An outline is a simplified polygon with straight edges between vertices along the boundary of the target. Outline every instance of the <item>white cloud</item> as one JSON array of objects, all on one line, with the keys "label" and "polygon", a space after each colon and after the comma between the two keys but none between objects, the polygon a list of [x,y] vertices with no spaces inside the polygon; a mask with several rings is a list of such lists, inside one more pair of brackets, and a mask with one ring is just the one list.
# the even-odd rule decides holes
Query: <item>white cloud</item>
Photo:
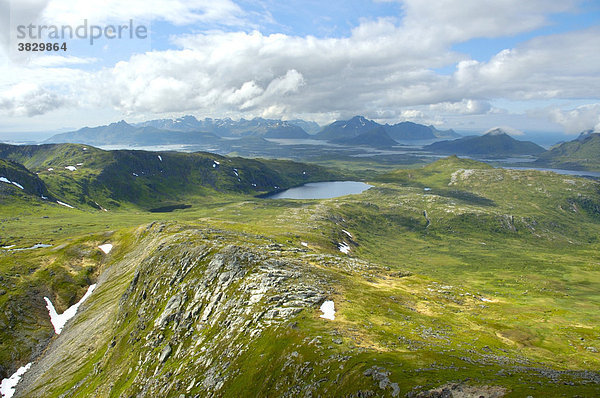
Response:
[{"label": "white cloud", "polygon": [[600,78],[598,74],[600,67],[600,54],[597,38],[600,34],[600,28],[589,29],[561,34],[538,37],[512,49],[507,49],[500,52],[487,62],[465,61],[459,63],[452,83],[457,87],[470,92],[471,96],[500,97],[517,100],[560,98],[597,98],[600,87]]},{"label": "white cloud", "polygon": [[456,102],[444,102],[430,105],[429,108],[432,112],[448,113],[466,115],[472,115],[485,114],[491,110],[491,106],[488,101],[484,101],[469,99],[463,99],[462,101]]},{"label": "white cloud", "polygon": [[130,0],[126,1],[114,0],[91,1],[51,0],[20,0],[11,2],[11,16],[19,23],[30,23],[36,21],[57,25],[80,25],[85,18],[94,23],[101,23],[122,22],[130,20],[162,20],[178,25],[197,23],[216,23],[222,25],[234,25],[243,24],[243,11],[236,3],[230,0],[213,1],[209,0]]},{"label": "white cloud", "polygon": [[600,103],[594,103],[596,104],[583,105],[571,110],[551,109],[548,111],[548,115],[551,120],[561,125],[565,128],[565,132],[569,134],[577,134],[590,129],[600,132]]},{"label": "white cloud", "polygon": [[480,37],[503,37],[525,32],[548,25],[550,22],[548,18],[549,14],[572,11],[579,2],[575,0],[566,0],[558,2],[549,2],[545,0],[494,0],[490,1],[480,0],[402,0],[406,15],[406,25],[409,30],[425,35],[425,39],[430,39],[445,43],[456,43]]},{"label": "white cloud", "polygon": [[522,131],[509,126],[496,126],[491,128],[484,132],[484,134],[486,134],[494,130],[498,129],[502,130],[508,134],[514,136],[522,136],[526,134]]},{"label": "white cloud", "polygon": [[[403,20],[386,18],[363,22],[346,38],[322,38],[240,31],[210,31],[173,38],[175,49],[137,54],[110,67],[96,71],[82,71],[76,66],[93,60],[84,58],[52,56],[36,59],[25,68],[0,68],[0,96],[4,113],[29,115],[51,110],[53,106],[68,105],[64,98],[73,98],[81,107],[105,109],[109,107],[128,115],[156,115],[180,112],[194,113],[199,116],[262,116],[292,118],[301,116],[321,121],[361,114],[387,120],[427,120],[440,124],[436,115],[486,115],[498,111],[490,105],[497,98],[514,100],[566,98],[597,98],[600,91],[600,53],[597,42],[600,32],[598,28],[540,37],[498,53],[487,62],[479,62],[451,50],[453,44],[479,37],[497,37],[522,33],[547,25],[549,14],[572,10],[576,1],[509,0],[437,0],[429,2],[405,0]],[[59,21],[80,20],[93,14],[108,21],[133,18],[157,18],[174,24],[205,23],[251,25],[244,17],[244,11],[233,2],[134,0],[130,2],[68,3],[64,0],[36,1],[29,13]],[[15,95],[13,88],[24,81],[33,81],[45,101],[29,95]],[[452,75],[437,74],[434,70],[454,64],[458,65]]]},{"label": "white cloud", "polygon": [[48,91],[33,83],[20,83],[0,93],[0,109],[5,110],[9,115],[18,116],[25,116],[30,117],[44,114],[48,112],[59,108],[68,103],[66,99],[54,93]]}]

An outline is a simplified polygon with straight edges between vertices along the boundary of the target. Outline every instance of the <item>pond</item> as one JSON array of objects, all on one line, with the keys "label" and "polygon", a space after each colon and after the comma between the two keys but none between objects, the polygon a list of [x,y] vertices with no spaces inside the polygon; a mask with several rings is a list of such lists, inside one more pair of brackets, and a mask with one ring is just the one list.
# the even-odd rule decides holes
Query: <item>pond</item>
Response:
[{"label": "pond", "polygon": [[282,191],[268,196],[265,198],[272,199],[326,199],[339,197],[347,195],[362,193],[372,187],[372,186],[362,182],[350,181],[334,181],[332,182],[325,182],[309,183]]}]

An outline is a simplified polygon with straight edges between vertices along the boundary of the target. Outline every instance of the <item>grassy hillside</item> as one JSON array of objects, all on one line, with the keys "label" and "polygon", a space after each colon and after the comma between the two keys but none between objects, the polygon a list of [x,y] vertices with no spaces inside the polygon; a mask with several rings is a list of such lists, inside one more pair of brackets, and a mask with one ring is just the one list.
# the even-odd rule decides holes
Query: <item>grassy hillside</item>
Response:
[{"label": "grassy hillside", "polygon": [[43,181],[36,175],[32,173],[19,163],[0,159],[0,188],[0,192],[5,193],[1,196],[7,196],[7,194],[18,192],[14,189],[21,190],[23,194],[28,194],[48,199],[50,195]]},{"label": "grassy hillside", "polygon": [[343,178],[339,173],[317,166],[287,161],[229,158],[207,153],[150,152],[133,150],[105,151],[88,146],[72,144],[50,144],[35,146],[22,146],[0,145],[0,159],[6,159],[20,163],[39,176],[50,192],[62,201],[75,207],[114,210],[122,206],[147,209],[169,205],[221,193],[234,194],[259,194],[309,182]]},{"label": "grassy hillside", "polygon": [[[38,307],[40,325],[50,329],[37,304],[41,294],[50,294],[65,305],[80,297],[88,284],[97,281],[99,286],[79,314],[24,377],[21,396],[206,396],[295,396],[308,394],[326,396],[431,396],[444,388],[487,396],[595,396],[599,393],[600,297],[594,288],[600,281],[600,186],[596,181],[544,172],[495,169],[478,162],[451,157],[419,169],[393,171],[370,181],[374,187],[360,195],[324,200],[268,200],[240,193],[207,197],[205,204],[167,214],[126,210],[104,212],[59,208],[43,202],[38,208],[23,206],[13,216],[1,207],[2,227],[14,234],[11,244],[29,243],[37,231],[47,231],[52,248],[0,254],[1,286],[8,292],[0,298],[0,320],[9,326],[6,308],[18,309],[7,283],[28,292],[32,311]],[[56,283],[47,266],[62,267],[72,279],[61,289],[40,290]],[[325,299],[334,301],[337,313],[333,321],[320,318],[319,306]],[[12,349],[12,367],[30,360],[23,350]],[[109,242],[116,246],[109,256],[98,251],[96,245]],[[18,341],[6,328],[1,341]],[[350,249],[348,255],[339,251],[342,243]],[[39,294],[27,289],[38,283]]]}]

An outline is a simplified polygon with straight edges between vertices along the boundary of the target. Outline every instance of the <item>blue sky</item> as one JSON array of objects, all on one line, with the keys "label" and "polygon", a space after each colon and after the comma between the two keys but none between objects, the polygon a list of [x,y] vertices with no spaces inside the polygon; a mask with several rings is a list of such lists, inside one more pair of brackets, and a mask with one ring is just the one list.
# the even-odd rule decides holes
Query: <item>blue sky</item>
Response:
[{"label": "blue sky", "polygon": [[[264,0],[144,0],[91,2],[59,0],[13,1],[2,0],[0,4],[4,25],[0,66],[0,133],[52,131],[104,124],[121,119],[132,121],[191,114],[197,117],[261,117],[314,120],[321,124],[359,114],[383,122],[411,121],[471,132],[481,132],[500,125],[530,133],[558,133],[572,136],[585,129],[600,129],[600,7],[599,1],[491,0],[286,1]],[[15,26],[29,23],[79,26],[85,19],[100,26],[129,22],[150,27],[151,36],[144,40],[99,40],[92,46],[85,40],[69,40],[67,53],[18,53]]]}]

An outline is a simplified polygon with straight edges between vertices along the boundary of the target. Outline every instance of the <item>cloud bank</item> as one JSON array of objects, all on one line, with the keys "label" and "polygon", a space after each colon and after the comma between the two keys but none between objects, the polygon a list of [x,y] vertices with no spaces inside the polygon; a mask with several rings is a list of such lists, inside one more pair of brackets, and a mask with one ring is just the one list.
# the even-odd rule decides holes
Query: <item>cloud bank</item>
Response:
[{"label": "cloud bank", "polygon": [[[403,17],[363,21],[348,37],[334,38],[303,37],[283,34],[264,34],[257,30],[246,30],[252,25],[240,7],[232,1],[145,1],[119,2],[110,0],[103,5],[79,2],[73,8],[64,0],[37,1],[40,17],[68,21],[92,14],[109,21],[132,17],[157,18],[179,25],[200,22],[217,22],[231,26],[228,30],[215,30],[173,37],[173,49],[136,54],[111,66],[96,70],[77,69],[79,65],[95,62],[84,57],[43,58],[24,66],[7,65],[0,68],[0,108],[10,115],[38,115],[66,106],[110,107],[127,115],[152,115],[192,113],[202,116],[246,115],[288,118],[302,117],[323,121],[359,114],[381,119],[398,120],[413,116],[432,119],[437,115],[483,115],[494,111],[491,102],[498,99],[517,101],[569,98],[597,98],[600,87],[599,27],[538,37],[500,52],[484,63],[452,49],[454,45],[476,38],[492,38],[528,32],[548,25],[550,14],[573,10],[577,1],[549,2],[540,0],[524,1],[439,0],[432,2],[409,0],[402,1]],[[594,121],[590,108],[565,113],[559,110],[548,116],[568,130],[585,126]],[[35,87],[22,88],[23,80],[35,77]],[[449,67],[451,73],[440,73],[439,69]]]}]

